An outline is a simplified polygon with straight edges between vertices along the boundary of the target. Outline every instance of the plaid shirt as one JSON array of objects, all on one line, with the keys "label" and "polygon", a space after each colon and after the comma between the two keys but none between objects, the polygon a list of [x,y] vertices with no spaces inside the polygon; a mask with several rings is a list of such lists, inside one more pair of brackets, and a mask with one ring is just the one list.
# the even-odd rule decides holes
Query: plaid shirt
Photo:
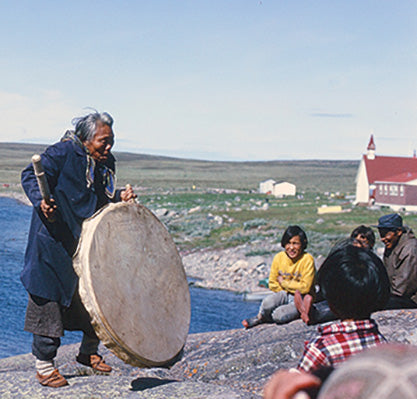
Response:
[{"label": "plaid shirt", "polygon": [[319,326],[318,330],[320,334],[320,336],[306,343],[303,355],[297,368],[308,372],[323,366],[334,366],[344,361],[350,356],[367,348],[375,346],[386,341],[379,331],[375,321],[368,319],[367,320],[349,321],[345,321]]}]

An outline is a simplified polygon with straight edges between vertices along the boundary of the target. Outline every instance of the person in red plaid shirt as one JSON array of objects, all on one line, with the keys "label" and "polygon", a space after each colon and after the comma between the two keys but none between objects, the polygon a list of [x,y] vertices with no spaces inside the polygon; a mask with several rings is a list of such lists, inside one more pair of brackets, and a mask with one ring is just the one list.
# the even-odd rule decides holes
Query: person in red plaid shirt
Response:
[{"label": "person in red plaid shirt", "polygon": [[308,372],[316,370],[322,367],[332,367],[342,362],[352,355],[361,351],[366,348],[375,346],[386,341],[379,331],[376,322],[369,318],[372,312],[382,309],[388,299],[390,292],[390,285],[387,273],[382,262],[374,253],[352,245],[348,245],[331,254],[325,261],[318,272],[318,281],[322,291],[332,310],[342,321],[324,325],[319,327],[319,336],[311,341],[306,343],[304,352],[297,368]]}]

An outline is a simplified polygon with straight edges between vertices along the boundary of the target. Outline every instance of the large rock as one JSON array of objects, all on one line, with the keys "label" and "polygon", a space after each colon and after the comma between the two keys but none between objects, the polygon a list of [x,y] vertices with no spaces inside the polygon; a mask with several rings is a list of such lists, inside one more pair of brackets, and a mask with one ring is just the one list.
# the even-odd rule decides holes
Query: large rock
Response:
[{"label": "large rock", "polygon": [[[295,367],[303,349],[304,341],[316,335],[316,328],[307,326],[298,320],[286,325],[262,325],[250,330],[232,330],[188,335],[182,359],[169,369],[159,368],[141,369],[126,365],[104,348],[100,348],[108,363],[114,367],[114,371],[109,375],[99,375],[75,362],[78,345],[70,345],[60,348],[57,358],[57,364],[60,370],[68,379],[70,385],[56,390],[43,387],[35,380],[34,361],[32,355],[23,355],[0,360],[0,398],[7,398],[102,398],[227,398],[261,398],[263,385],[277,369]],[[413,344],[417,345],[417,310],[381,311],[374,316],[380,327],[381,332],[389,341]]]},{"label": "large rock", "polygon": [[218,250],[216,249],[206,249],[182,254],[182,259],[187,276],[196,279],[195,285],[200,287],[207,288],[225,289],[237,292],[250,292],[259,290],[259,281],[268,277],[270,267],[274,254],[262,256],[246,256],[249,250],[245,245],[237,247]]}]

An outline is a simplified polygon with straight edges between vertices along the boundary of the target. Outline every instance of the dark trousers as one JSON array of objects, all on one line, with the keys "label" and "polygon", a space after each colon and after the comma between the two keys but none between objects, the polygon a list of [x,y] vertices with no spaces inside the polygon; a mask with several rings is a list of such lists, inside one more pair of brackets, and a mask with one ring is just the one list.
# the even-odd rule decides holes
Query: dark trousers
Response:
[{"label": "dark trousers", "polygon": [[[52,360],[56,357],[58,349],[61,343],[60,338],[57,338],[33,334],[32,349],[32,354],[39,360],[47,361],[48,360]],[[94,336],[89,336],[84,331],[82,342],[80,347],[79,352],[87,355],[96,354],[98,350],[99,342],[100,342],[97,336],[94,333]]]},{"label": "dark trousers", "polygon": [[91,324],[90,317],[82,303],[77,290],[69,308],[64,308],[56,302],[51,301],[31,295],[29,297],[25,323],[25,330],[33,333],[32,352],[35,357],[40,360],[51,360],[56,357],[57,351],[61,343],[60,337],[64,335],[64,330],[76,331],[74,330],[83,331],[83,340],[80,348],[80,352],[88,354],[94,354],[97,350],[99,340]]},{"label": "dark trousers", "polygon": [[[310,324],[320,324],[339,319],[335,314],[331,311],[327,301],[322,301],[314,304],[311,309],[310,316]],[[417,308],[417,304],[409,298],[399,296],[391,294],[387,303],[382,310],[406,309],[410,309]]]},{"label": "dark trousers", "polygon": [[409,298],[404,297],[391,294],[389,299],[387,303],[384,308],[385,310],[398,309],[410,309],[417,308],[417,304],[412,300]]},{"label": "dark trousers", "polygon": [[58,348],[59,348],[61,342],[60,338],[49,337],[33,334],[32,348],[32,352],[35,357],[40,360],[45,361],[54,359],[56,357]]}]

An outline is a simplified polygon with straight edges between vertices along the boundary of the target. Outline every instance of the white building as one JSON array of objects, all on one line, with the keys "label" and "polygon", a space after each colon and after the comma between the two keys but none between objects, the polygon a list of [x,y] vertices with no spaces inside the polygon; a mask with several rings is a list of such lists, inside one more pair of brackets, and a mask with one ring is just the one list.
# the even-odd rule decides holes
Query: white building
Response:
[{"label": "white building", "polygon": [[295,196],[296,194],[296,187],[295,185],[288,182],[281,182],[279,183],[275,183],[273,187],[272,194],[273,195],[278,198],[282,198],[288,196]]},{"label": "white building", "polygon": [[259,186],[259,192],[262,194],[272,194],[275,182],[276,181],[272,179],[268,179],[268,180],[261,182]]}]

